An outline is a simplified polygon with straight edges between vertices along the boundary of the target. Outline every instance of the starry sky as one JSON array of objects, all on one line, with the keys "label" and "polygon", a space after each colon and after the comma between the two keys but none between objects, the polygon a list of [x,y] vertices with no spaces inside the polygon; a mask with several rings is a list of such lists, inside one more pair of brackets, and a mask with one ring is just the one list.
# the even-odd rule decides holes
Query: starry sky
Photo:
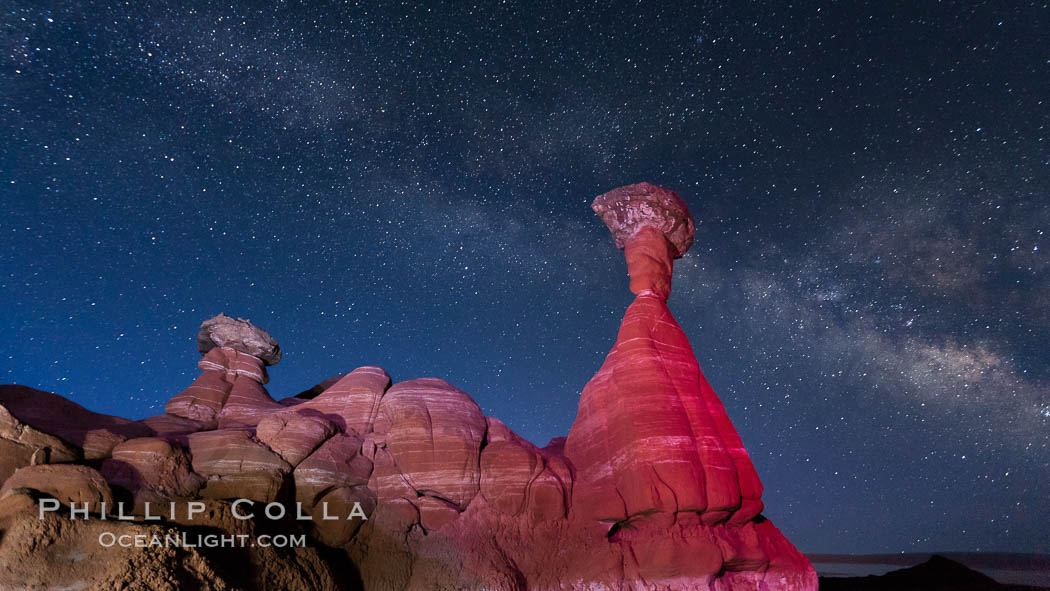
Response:
[{"label": "starry sky", "polygon": [[582,388],[607,354],[629,301],[623,256],[588,205],[597,193],[644,180],[674,189],[689,203],[697,222],[696,244],[677,264],[671,307],[748,448],[765,485],[766,515],[806,552],[1009,551],[1050,553],[1050,38],[1050,9],[1044,2],[676,3],[449,2],[411,3],[308,3],[10,2],[0,2],[0,379],[60,393],[96,411],[139,418],[156,413],[197,375],[195,335],[201,321],[219,312],[249,318],[279,339],[286,356],[271,372],[270,392],[280,399],[363,364],[380,364],[397,380],[436,375],[471,393],[484,409],[539,445],[568,432]]}]

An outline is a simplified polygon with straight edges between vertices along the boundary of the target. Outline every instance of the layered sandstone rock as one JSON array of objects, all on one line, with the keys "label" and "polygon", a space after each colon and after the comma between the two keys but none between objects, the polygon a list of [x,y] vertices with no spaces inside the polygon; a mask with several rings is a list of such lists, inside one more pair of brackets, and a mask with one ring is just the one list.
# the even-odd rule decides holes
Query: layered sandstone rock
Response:
[{"label": "layered sandstone rock", "polygon": [[185,447],[188,443],[188,435],[200,431],[211,428],[207,423],[172,414],[166,413],[145,418],[138,421],[153,431],[157,437],[176,442]]},{"label": "layered sandstone rock", "polygon": [[[82,451],[58,437],[39,430],[23,422],[10,413],[4,406],[0,405],[0,479],[6,480],[18,468],[35,464],[73,462],[82,458]],[[0,391],[9,387],[3,386]]]},{"label": "layered sandstone rock", "polygon": [[204,497],[218,499],[231,499],[244,498],[264,502],[270,502],[276,500],[284,488],[286,475],[291,471],[291,465],[251,435],[247,430],[227,430],[198,432],[188,437],[193,471],[208,479],[201,493]]},{"label": "layered sandstone rock", "polygon": [[761,485],[724,408],[701,373],[690,343],[666,306],[674,258],[681,257],[692,242],[694,224],[686,206],[675,193],[644,183],[614,190],[598,197],[592,206],[606,222],[620,246],[626,250],[631,291],[638,295],[623,318],[617,341],[598,373],[584,389],[578,414],[565,445],[565,454],[578,469],[577,506],[585,517],[613,525],[641,516],[663,513],[672,524],[680,512],[697,513],[708,526],[733,518],[734,523],[744,524],[761,511]]},{"label": "layered sandstone rock", "polygon": [[267,414],[256,426],[256,435],[259,440],[268,446],[291,465],[296,466],[322,443],[337,431],[336,425],[322,416],[296,412],[282,412]]},{"label": "layered sandstone rock", "polygon": [[295,405],[296,412],[303,414],[315,414],[329,419],[343,429],[351,429],[361,434],[373,432],[373,424],[378,414],[380,402],[391,383],[391,377],[381,367],[365,366],[354,370],[343,376],[307,402]]},{"label": "layered sandstone rock", "polygon": [[263,385],[269,381],[266,366],[280,362],[281,354],[279,343],[265,331],[242,319],[234,319],[220,314],[202,323],[198,338],[198,347],[203,356],[198,365],[203,372],[188,388],[171,399],[166,406],[166,413],[197,422],[206,428],[219,426],[224,428],[255,426],[267,413],[284,407],[270,396]]},{"label": "layered sandstone rock", "polygon": [[165,408],[166,414],[183,418],[194,422],[205,428],[214,428],[217,424],[217,417],[228,397],[233,384],[227,380],[228,358],[222,348],[209,350],[198,363],[202,373],[190,386],[170,399]]},{"label": "layered sandstone rock", "polygon": [[220,428],[254,427],[267,415],[285,408],[271,397],[263,385],[270,380],[263,362],[260,358],[238,351],[228,354],[227,379],[231,385],[229,393],[217,417],[217,423]]},{"label": "layered sandstone rock", "polygon": [[128,440],[116,446],[112,452],[112,456],[102,464],[101,472],[108,482],[131,493],[136,511],[142,513],[146,502],[152,503],[155,507],[174,499],[191,498],[200,490],[206,479],[192,470],[190,455],[180,444],[162,438],[148,437]]},{"label": "layered sandstone rock", "polygon": [[[0,385],[0,404],[7,410],[0,418],[0,422],[6,422],[9,428],[19,429],[18,424],[30,425],[35,432],[42,432],[58,437],[71,446],[81,451],[81,456],[87,460],[95,460],[107,457],[113,447],[129,438],[153,435],[153,431],[146,426],[125,418],[92,412],[75,403],[55,394],[17,385]],[[62,458],[70,449],[59,446],[42,445],[53,450]],[[16,419],[17,425],[4,417],[8,415]],[[34,437],[29,432],[18,437]],[[40,442],[30,443],[34,446]]]},{"label": "layered sandstone rock", "polygon": [[[593,205],[625,252],[634,300],[625,313],[616,342],[599,371],[585,387],[571,432],[540,448],[483,411],[470,396],[442,379],[424,378],[395,383],[380,367],[368,366],[337,375],[296,396],[274,401],[266,390],[267,368],[281,359],[277,341],[250,322],[221,315],[204,323],[198,336],[201,376],[169,401],[164,414],[135,421],[95,414],[55,395],[15,386],[0,387],[0,504],[0,587],[101,585],[140,588],[174,581],[201,588],[374,589],[555,590],[815,590],[817,577],[804,557],[763,517],[760,480],[725,409],[700,370],[688,340],[667,307],[675,259],[685,254],[693,239],[694,224],[686,204],[672,192],[642,182],[598,196]],[[196,518],[174,514],[159,525],[115,524],[114,530],[135,534],[207,531],[239,535],[306,534],[312,547],[281,551],[253,546],[226,554],[188,550],[99,552],[97,543],[87,550],[69,541],[98,535],[98,524],[64,520],[56,514],[30,521],[37,497],[92,504],[130,498],[134,514],[143,517],[145,502],[193,501],[205,508]],[[50,572],[42,566],[71,551],[100,562],[89,577],[63,567]],[[253,500],[251,520],[233,518],[232,502]],[[268,520],[259,517],[263,503],[277,503],[288,514]]]},{"label": "layered sandstone rock", "polygon": [[308,389],[292,397],[283,399],[279,401],[290,405],[297,404],[305,400],[313,399],[341,380],[347,374],[341,374],[328,378]]},{"label": "layered sandstone rock", "polygon": [[540,449],[515,434],[497,419],[489,417],[487,443],[482,453],[480,492],[489,504],[508,516],[520,516],[532,523],[561,519],[566,516],[571,496],[571,470],[561,454]]},{"label": "layered sandstone rock", "polygon": [[335,488],[346,487],[351,488],[368,484],[373,468],[373,462],[360,453],[363,438],[351,430],[347,433],[339,433],[331,437],[296,466],[293,475],[295,486],[296,499],[308,506],[314,506],[321,496]]},{"label": "layered sandstone rock", "polygon": [[480,450],[486,430],[486,419],[477,404],[470,396],[440,379],[424,378],[395,384],[383,397],[375,420],[374,431],[385,439],[385,446],[397,467],[418,495],[436,497],[461,510],[466,507],[478,492],[480,478],[479,467]]}]

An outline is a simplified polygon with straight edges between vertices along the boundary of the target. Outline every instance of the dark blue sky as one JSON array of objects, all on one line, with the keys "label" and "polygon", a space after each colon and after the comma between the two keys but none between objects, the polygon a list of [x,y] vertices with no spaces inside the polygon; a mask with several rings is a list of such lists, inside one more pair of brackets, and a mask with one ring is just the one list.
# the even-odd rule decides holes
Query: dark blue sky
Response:
[{"label": "dark blue sky", "polygon": [[975,550],[1050,552],[1050,258],[1050,11],[1043,2],[949,3],[653,3],[570,7],[564,3],[431,3],[423,5],[252,3],[173,8],[158,3],[4,2],[0,21],[0,379],[58,392],[94,410],[136,417],[162,412],[165,401],[196,377],[196,327],[217,312],[250,318],[279,339],[286,356],[271,372],[270,392],[280,398],[363,364],[380,364],[398,380],[437,375],[472,394],[485,410],[538,444],[568,432],[583,385],[602,363],[629,300],[623,257],[588,204],[597,193],[643,180],[673,188],[687,200],[698,222],[695,247],[677,266],[671,304],[712,384],[723,399],[766,485],[767,514],[803,551],[868,552]]}]

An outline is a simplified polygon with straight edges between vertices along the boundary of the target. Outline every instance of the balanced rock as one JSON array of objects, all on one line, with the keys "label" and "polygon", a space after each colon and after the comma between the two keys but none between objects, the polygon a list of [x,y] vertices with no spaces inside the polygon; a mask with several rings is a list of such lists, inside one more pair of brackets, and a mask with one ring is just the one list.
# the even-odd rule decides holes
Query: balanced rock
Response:
[{"label": "balanced rock", "polygon": [[285,408],[271,397],[263,386],[269,379],[264,363],[261,359],[229,347],[211,348],[197,364],[203,372],[189,387],[172,398],[166,405],[166,414],[181,417],[197,423],[206,429],[255,426],[267,413]]},{"label": "balanced rock", "polygon": [[723,407],[701,373],[690,343],[666,306],[674,257],[683,255],[692,241],[693,223],[687,207],[673,192],[643,183],[615,190],[598,197],[593,205],[626,251],[632,291],[638,295],[623,318],[617,341],[598,373],[584,388],[576,420],[567,439],[564,452],[577,468],[576,506],[590,518],[609,524],[656,512],[672,515],[685,511],[700,513],[708,524],[722,522],[737,512],[736,523],[748,522],[760,509],[761,484]]},{"label": "balanced rock", "polygon": [[620,187],[599,196],[592,202],[592,208],[601,218],[612,234],[617,247],[623,249],[642,228],[653,228],[663,234],[669,243],[673,258],[681,258],[692,245],[695,232],[694,222],[687,205],[675,192],[646,182]]},{"label": "balanced rock", "polygon": [[202,355],[217,347],[223,347],[230,348],[257,358],[267,365],[275,365],[280,361],[282,354],[278,342],[266,331],[252,324],[249,320],[232,318],[221,313],[216,316],[203,322],[197,338],[198,348]]}]

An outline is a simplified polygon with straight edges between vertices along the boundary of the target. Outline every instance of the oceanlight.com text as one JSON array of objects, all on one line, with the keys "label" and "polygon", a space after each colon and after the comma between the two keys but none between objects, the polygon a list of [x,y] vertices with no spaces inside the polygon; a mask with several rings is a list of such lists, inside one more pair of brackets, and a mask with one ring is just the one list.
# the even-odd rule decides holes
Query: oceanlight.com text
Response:
[{"label": "oceanlight.com text", "polygon": [[293,535],[284,534],[251,536],[247,534],[207,534],[171,533],[162,535],[134,534],[117,534],[110,532],[102,532],[97,540],[102,547],[145,548],[179,547],[188,548],[228,548],[261,547],[293,548],[306,546],[306,538],[305,534]]}]

